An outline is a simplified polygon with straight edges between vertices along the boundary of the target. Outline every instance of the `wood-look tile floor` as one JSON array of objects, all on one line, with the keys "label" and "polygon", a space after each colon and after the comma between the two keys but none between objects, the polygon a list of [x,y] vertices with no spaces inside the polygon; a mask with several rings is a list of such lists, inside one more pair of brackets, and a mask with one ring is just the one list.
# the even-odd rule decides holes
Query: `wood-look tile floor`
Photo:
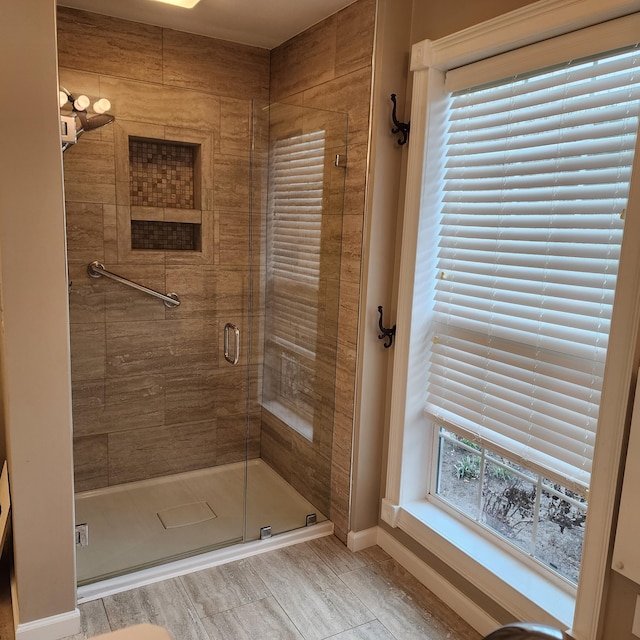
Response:
[{"label": "wood-look tile floor", "polygon": [[340,640],[479,640],[479,635],[378,546],[356,553],[350,552],[337,538],[329,536],[104,598],[81,605],[82,633],[64,640],[85,640],[95,635],[135,624],[149,622],[166,627],[176,640],[318,640],[329,638]]}]

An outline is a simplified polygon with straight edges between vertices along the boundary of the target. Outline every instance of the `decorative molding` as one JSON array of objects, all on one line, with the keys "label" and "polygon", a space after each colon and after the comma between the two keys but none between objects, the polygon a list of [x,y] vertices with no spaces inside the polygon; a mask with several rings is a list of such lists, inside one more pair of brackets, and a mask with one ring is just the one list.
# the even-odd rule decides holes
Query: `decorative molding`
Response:
[{"label": "decorative molding", "polygon": [[72,636],[80,632],[80,613],[77,608],[72,611],[41,619],[26,623],[22,623],[18,624],[15,633],[16,640],[54,640]]},{"label": "decorative molding", "polygon": [[381,509],[381,519],[392,527],[396,528],[398,524],[398,519],[400,511],[400,506],[391,502],[386,498],[382,500]]},{"label": "decorative molding", "polygon": [[351,531],[347,534],[347,548],[354,553],[370,547],[375,546],[378,542],[378,527],[374,527],[358,532]]},{"label": "decorative molding", "polygon": [[434,505],[423,502],[419,504],[414,503],[400,509],[398,528],[443,562],[466,581],[488,595],[498,605],[510,613],[517,620],[537,622],[565,628],[571,624],[574,610],[575,591],[571,591],[559,580],[555,583],[526,562],[516,557],[513,552],[502,548],[497,542],[476,532],[457,515],[449,514]]},{"label": "decorative molding", "polygon": [[411,70],[416,71],[429,67],[447,70],[477,60],[479,56],[488,57],[588,26],[640,11],[640,0],[591,0],[542,0],[434,41],[426,40],[413,45]]},{"label": "decorative molding", "polygon": [[464,620],[483,636],[498,628],[501,624],[487,614],[483,609],[457,589],[417,556],[410,551],[383,529],[378,528],[377,541],[378,545]]},{"label": "decorative molding", "polygon": [[[578,588],[574,626],[570,633],[578,640],[596,640],[604,608],[606,579],[610,568],[608,550],[615,532],[618,492],[618,474],[611,471],[621,469],[627,423],[631,418],[630,405],[633,400],[634,380],[639,364],[638,342],[640,321],[640,257],[637,246],[640,234],[640,135],[637,139],[631,182],[613,311],[598,423],[608,425],[606,437],[597,435],[594,453],[592,483],[589,498],[589,508],[579,583],[585,587]],[[620,518],[617,525],[624,523],[626,519]],[[630,535],[638,538],[635,529]],[[638,460],[630,460],[631,464],[638,464]]]}]

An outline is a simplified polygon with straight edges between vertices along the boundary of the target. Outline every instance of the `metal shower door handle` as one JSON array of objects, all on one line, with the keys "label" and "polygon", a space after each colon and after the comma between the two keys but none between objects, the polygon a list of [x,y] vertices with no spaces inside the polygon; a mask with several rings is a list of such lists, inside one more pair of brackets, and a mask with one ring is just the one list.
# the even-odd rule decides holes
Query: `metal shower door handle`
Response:
[{"label": "metal shower door handle", "polygon": [[[237,326],[231,323],[226,323],[224,330],[224,357],[231,365],[237,365],[239,359],[240,343],[240,331]],[[234,349],[233,358],[230,354],[229,345],[229,335],[232,331],[234,335]]]}]

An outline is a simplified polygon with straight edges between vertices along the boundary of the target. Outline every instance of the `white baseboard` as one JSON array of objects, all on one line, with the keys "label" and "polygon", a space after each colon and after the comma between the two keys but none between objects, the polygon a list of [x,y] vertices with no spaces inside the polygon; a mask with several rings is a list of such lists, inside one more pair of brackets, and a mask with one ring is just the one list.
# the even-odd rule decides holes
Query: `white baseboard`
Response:
[{"label": "white baseboard", "polygon": [[377,544],[448,606],[452,609],[471,626],[483,636],[488,634],[500,626],[500,623],[495,620],[480,607],[409,550],[383,529],[376,527],[377,533]]},{"label": "white baseboard", "polygon": [[75,610],[46,618],[39,619],[32,622],[22,623],[18,624],[15,633],[16,640],[56,640],[74,635],[80,632],[80,611],[76,608]]},{"label": "white baseboard", "polygon": [[378,544],[378,527],[374,527],[358,532],[349,532],[347,536],[347,546],[350,551],[357,552],[374,545]]}]

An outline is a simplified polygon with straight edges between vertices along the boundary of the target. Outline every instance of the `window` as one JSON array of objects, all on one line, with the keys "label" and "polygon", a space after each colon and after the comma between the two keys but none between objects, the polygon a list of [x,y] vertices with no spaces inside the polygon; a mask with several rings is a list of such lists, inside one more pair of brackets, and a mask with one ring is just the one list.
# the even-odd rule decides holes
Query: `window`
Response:
[{"label": "window", "polygon": [[[629,196],[638,122],[640,91],[637,14],[571,33],[572,26],[553,24],[552,9],[534,6],[514,14],[513,23],[503,20],[413,48],[414,98],[398,306],[398,338],[394,363],[388,474],[381,519],[407,533],[519,618],[570,626],[577,596],[575,637],[593,638],[606,563],[615,486],[606,471],[619,463],[632,368],[629,352],[639,314],[625,300],[638,297],[638,269],[632,256],[640,234]],[[586,519],[591,555],[586,565],[588,589],[570,588],[569,581],[576,581],[587,499],[596,519]],[[545,550],[551,532],[557,540],[572,538],[566,549]],[[568,35],[536,43],[537,34],[563,31]],[[593,15],[576,17],[578,26],[599,22]],[[618,265],[624,274],[622,294],[616,292]],[[587,488],[594,481],[601,488],[595,501]],[[597,424],[607,427],[595,446]]]},{"label": "window", "polygon": [[[546,563],[577,584],[586,492],[589,482],[619,257],[640,109],[640,51],[633,47],[492,85],[455,92],[449,100],[443,190],[434,282],[426,413],[439,424],[482,447],[476,456],[442,435],[439,451],[457,449],[462,461],[473,461],[468,472],[452,471],[464,483],[488,453],[502,455],[536,476],[525,478],[516,469],[490,463],[481,483],[480,509],[462,510],[499,532],[535,558],[544,558],[554,546],[556,559]],[[441,455],[438,484],[448,483],[450,455]],[[560,535],[543,524],[555,521]]]}]

